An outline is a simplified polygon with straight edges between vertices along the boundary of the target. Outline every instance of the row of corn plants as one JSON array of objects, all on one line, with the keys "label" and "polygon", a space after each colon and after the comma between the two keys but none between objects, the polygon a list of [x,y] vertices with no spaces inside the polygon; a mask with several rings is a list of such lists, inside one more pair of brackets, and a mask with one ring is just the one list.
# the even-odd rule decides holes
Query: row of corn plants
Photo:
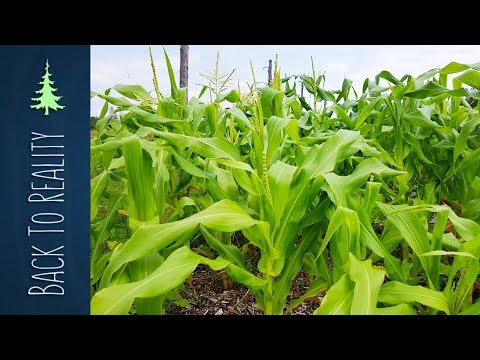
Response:
[{"label": "row of corn plants", "polygon": [[[169,97],[160,91],[152,58],[154,91],[150,92],[137,85],[117,85],[112,88],[120,97],[110,95],[111,89],[91,95],[106,100],[91,140],[91,226],[92,230],[91,280],[92,314],[164,314],[166,302],[179,297],[177,290],[200,264],[225,272],[229,278],[253,291],[257,305],[267,314],[286,314],[309,297],[324,296],[315,314],[480,314],[479,288],[480,228],[480,64],[467,65],[454,62],[416,77],[409,75],[397,78],[387,70],[364,82],[360,94],[346,78],[340,90],[330,91],[323,88],[324,74],[296,75],[281,79],[277,61],[271,85],[260,87],[252,67],[253,83],[248,94],[226,88],[231,75],[218,75],[218,65],[199,97],[208,92],[211,100],[205,102],[195,97],[186,99],[186,90],[177,86],[170,61],[165,53],[171,88]],[[293,281],[301,271],[309,275],[309,286],[303,297],[287,302]],[[313,98],[313,105],[297,94],[295,85],[300,81]],[[126,228],[126,240],[114,242],[113,231],[118,226]],[[255,250],[259,258],[254,263],[245,260],[246,247]],[[242,237],[248,244],[240,248],[233,239]],[[115,107],[115,116],[108,112],[109,106]],[[191,244],[201,244],[203,251]],[[121,184],[112,190],[111,183]]]}]

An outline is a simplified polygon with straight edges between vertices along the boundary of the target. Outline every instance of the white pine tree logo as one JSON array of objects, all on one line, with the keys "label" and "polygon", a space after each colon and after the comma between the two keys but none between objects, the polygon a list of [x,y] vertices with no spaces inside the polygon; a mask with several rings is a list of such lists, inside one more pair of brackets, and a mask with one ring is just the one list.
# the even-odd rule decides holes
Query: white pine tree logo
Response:
[{"label": "white pine tree logo", "polygon": [[63,97],[54,95],[57,89],[52,87],[54,83],[50,78],[51,74],[49,72],[49,64],[47,59],[45,69],[45,73],[42,77],[43,80],[39,83],[43,87],[34,93],[41,95],[36,98],[31,98],[32,101],[39,102],[39,104],[29,106],[34,109],[45,109],[44,115],[49,115],[49,109],[55,110],[55,111],[63,109],[66,106],[59,105],[57,102]]}]

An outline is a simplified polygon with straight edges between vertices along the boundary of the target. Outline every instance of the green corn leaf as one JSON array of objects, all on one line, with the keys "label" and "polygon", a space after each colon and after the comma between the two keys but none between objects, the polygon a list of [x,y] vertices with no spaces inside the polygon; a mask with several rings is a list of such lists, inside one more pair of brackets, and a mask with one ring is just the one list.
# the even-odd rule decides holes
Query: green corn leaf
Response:
[{"label": "green corn leaf", "polygon": [[127,266],[130,278],[133,282],[142,280],[146,278],[158,268],[163,262],[162,256],[158,253],[153,253],[151,254],[131,262]]},{"label": "green corn leaf", "polygon": [[355,124],[354,129],[357,130],[361,127],[366,119],[371,115],[372,111],[376,106],[379,101],[388,97],[388,95],[380,95],[382,96],[376,98],[372,101],[364,108],[363,108],[358,117],[355,121]]},{"label": "green corn leaf", "polygon": [[152,133],[174,145],[180,149],[190,148],[194,152],[204,157],[213,159],[217,158],[241,161],[240,155],[234,145],[224,138],[199,138],[173,133],[162,132],[152,129]]},{"label": "green corn leaf", "polygon": [[336,164],[343,151],[347,149],[356,139],[359,135],[359,132],[350,131],[341,129],[332,137],[320,146],[314,145],[312,148],[307,154],[304,162],[301,168],[312,178],[319,176],[317,175],[325,174],[334,170]]},{"label": "green corn leaf", "polygon": [[359,261],[354,255],[350,253],[350,267],[349,274],[350,278],[355,284],[353,299],[352,298],[351,314],[356,315],[364,315],[375,314],[378,295],[384,280],[385,275],[383,271],[373,268],[371,260]]},{"label": "green corn leaf", "polygon": [[417,302],[427,306],[444,312],[450,314],[448,301],[443,293],[420,286],[412,286],[395,281],[391,281],[383,285],[380,290],[378,301],[392,305],[397,305],[403,303],[412,303]]},{"label": "green corn leaf", "polygon": [[103,172],[90,181],[90,219],[93,220],[97,214],[99,209],[99,205],[102,197],[106,190],[107,189],[110,176],[110,172],[104,171]]},{"label": "green corn leaf", "polygon": [[121,141],[117,140],[112,140],[101,144],[92,146],[91,149],[93,151],[109,151],[118,150],[121,146],[122,145]]},{"label": "green corn leaf", "polygon": [[339,118],[341,120],[351,129],[353,128],[353,126],[352,119],[349,117],[344,109],[338,105],[333,105],[331,108],[334,112]]},{"label": "green corn leaf", "polygon": [[201,178],[207,178],[214,179],[214,175],[203,170],[199,168],[193,164],[189,161],[185,159],[179,154],[174,150],[172,148],[171,152],[173,153],[175,159],[180,167],[187,172],[192,175]]},{"label": "green corn leaf", "polygon": [[[405,240],[417,256],[419,256],[430,251],[430,245],[428,241],[427,232],[416,215],[411,210],[409,207],[389,205],[377,202],[377,205],[384,214],[394,225],[400,232]],[[420,257],[420,261],[429,278],[431,278],[431,259],[423,257]]]},{"label": "green corn leaf", "polygon": [[372,228],[370,218],[364,209],[357,203],[351,199],[349,199],[348,205],[358,214],[360,225],[360,241],[377,255],[384,259],[385,266],[389,277],[390,277],[394,280],[405,282],[406,280],[402,272],[400,260],[393,256],[391,253],[401,239],[401,236],[398,236],[398,242],[393,242],[393,246],[389,247],[387,242],[381,242],[375,232]]},{"label": "green corn leaf", "polygon": [[433,97],[444,94],[447,94],[451,96],[465,96],[467,95],[466,91],[462,88],[454,90],[450,90],[432,81],[430,81],[426,84],[415,90],[409,91],[405,93],[405,97],[409,97],[417,99],[424,99],[428,97]]},{"label": "green corn leaf", "polygon": [[456,215],[453,210],[450,209],[449,218],[453,224],[456,230],[464,241],[469,241],[475,238],[480,232],[480,225],[473,221],[469,219],[463,218]]},{"label": "green corn leaf", "polygon": [[392,169],[381,163],[378,159],[374,158],[369,158],[364,160],[358,164],[353,173],[346,177],[347,181],[346,185],[349,190],[357,189],[368,179],[371,174],[375,174],[384,177],[390,177],[405,174],[405,172],[399,171]]},{"label": "green corn leaf", "polygon": [[473,221],[472,220],[460,217],[451,209],[445,206],[437,205],[430,205],[425,207],[426,210],[436,212],[441,211],[447,209],[449,213],[448,218],[452,223],[455,229],[461,237],[463,241],[469,241],[477,237],[480,232],[480,225]]},{"label": "green corn leaf", "polygon": [[[321,246],[317,255],[316,256],[317,260],[321,254],[325,249],[333,235],[340,227],[341,225],[346,224],[350,231],[350,237],[351,243],[346,247],[350,250],[356,246],[352,243],[359,241],[360,232],[360,228],[358,216],[356,212],[344,207],[338,207],[330,220],[329,225]],[[343,241],[347,241],[349,239],[342,239]]]},{"label": "green corn leaf", "polygon": [[140,101],[151,101],[152,97],[150,95],[142,86],[138,85],[126,85],[118,84],[112,87],[115,90],[122,95],[127,97],[128,98]]},{"label": "green corn leaf", "polygon": [[[349,145],[353,143],[358,136],[358,132],[344,130],[340,130],[333,136],[320,146],[316,146],[308,153],[304,162],[294,177],[288,196],[288,207],[281,218],[280,225],[275,236],[275,247],[279,250],[281,255],[287,254],[292,248],[295,241],[295,235],[300,221],[305,214],[308,204],[306,200],[310,198],[310,193],[316,193],[317,189],[314,187],[308,187],[311,178],[323,174],[325,174],[333,170],[339,158],[343,152]],[[282,255],[274,265],[275,272],[279,272],[283,266],[284,258]],[[315,186],[319,188],[321,184],[320,182],[314,182]]]},{"label": "green corn leaf", "polygon": [[285,255],[292,249],[295,243],[298,226],[307,209],[308,203],[307,203],[310,193],[314,193],[319,190],[308,186],[310,182],[310,178],[307,173],[301,169],[298,173],[297,179],[292,182],[291,188],[288,194],[287,205],[282,216],[275,234],[273,235],[274,247],[279,250],[280,255],[281,255],[274,265],[274,273],[278,274],[283,267],[285,259]]},{"label": "green corn leaf", "polygon": [[436,122],[430,119],[425,117],[421,112],[416,112],[414,113],[407,113],[403,115],[403,119],[409,123],[415,126],[417,126],[423,128],[430,128],[435,129],[437,130],[442,128],[442,126]]},{"label": "green corn leaf", "polygon": [[194,176],[207,179],[208,187],[211,193],[215,200],[227,199],[228,197],[224,190],[222,188],[217,181],[215,175],[209,172],[207,172],[197,167],[190,162],[185,159],[174,150],[172,148],[172,152],[176,161],[181,168],[188,173]]},{"label": "green corn leaf", "polygon": [[96,270],[96,264],[100,251],[101,244],[109,237],[111,230],[115,224],[118,216],[118,211],[123,205],[123,196],[120,194],[112,194],[109,199],[108,206],[108,211],[106,217],[102,221],[95,225],[93,232],[94,239],[94,243],[92,245],[92,250],[90,266],[90,274],[91,280]]},{"label": "green corn leaf", "polygon": [[[479,272],[480,266],[477,259],[466,258],[462,263],[462,267],[460,270],[460,276],[454,288],[449,288],[454,291],[451,295],[451,304],[452,314],[458,314],[462,310],[464,302],[470,292],[473,291],[472,289]],[[452,267],[456,269],[456,264]]]},{"label": "green corn leaf", "polygon": [[[248,271],[242,268],[231,263],[227,263],[229,264],[224,268],[226,273],[235,281],[246,286],[255,293],[257,289],[258,290],[264,288],[267,282],[266,281],[255,276]],[[216,259],[217,261],[220,257]]]},{"label": "green corn leaf", "polygon": [[[443,234],[447,223],[449,212],[446,208],[437,212],[435,223],[432,235],[432,239],[430,249],[433,250],[420,256],[429,256],[426,254],[431,254],[432,252],[441,251]],[[439,290],[439,281],[440,257],[432,260],[431,265],[431,280],[435,289]]]},{"label": "green corn leaf", "polygon": [[339,176],[333,173],[329,173],[322,176],[325,181],[322,185],[321,189],[327,192],[328,195],[332,202],[337,206],[341,206],[346,207],[347,185],[347,181],[346,177]]},{"label": "green corn leaf", "polygon": [[407,142],[411,145],[412,145],[416,152],[416,153],[421,160],[427,164],[432,165],[433,165],[433,162],[428,159],[424,154],[420,143],[413,135],[407,132],[404,135]]},{"label": "green corn leaf", "polygon": [[328,288],[328,282],[322,278],[318,278],[311,281],[311,282],[306,292],[300,297],[291,301],[290,302],[285,312],[287,314],[300,305],[307,299],[310,298],[315,297],[319,294],[326,291]]},{"label": "green corn leaf", "polygon": [[186,247],[182,247],[170,255],[155,271],[141,281],[127,283],[104,288],[94,295],[91,302],[91,314],[96,315],[127,314],[128,313],[135,298],[152,298],[163,294],[181,284],[195,269],[199,263],[208,265],[216,271],[227,266],[228,262],[221,258],[214,260],[210,260],[194,253]]},{"label": "green corn leaf", "polygon": [[215,100],[216,103],[220,103],[224,101],[225,100],[231,103],[236,103],[240,101],[240,98],[238,93],[236,90],[232,90],[227,93],[224,93],[218,94],[218,96]]},{"label": "green corn leaf", "polygon": [[269,119],[271,115],[272,116],[282,117],[282,112],[283,92],[273,89],[267,86],[262,91],[260,98],[261,105],[264,117]]},{"label": "green corn leaf", "polygon": [[[265,260],[279,259],[279,254],[278,250],[274,247],[272,239],[270,233],[270,227],[268,222],[263,221],[259,221],[252,226],[241,230],[247,239],[259,248],[260,248],[262,252],[262,256],[258,264],[259,270],[266,274],[266,267]],[[279,274],[274,272],[269,275],[275,276]]]},{"label": "green corn leaf", "polygon": [[[169,119],[173,119],[175,116],[175,108],[179,105],[177,104],[176,104],[174,99],[170,98],[160,98],[162,99],[158,99],[158,106],[156,114],[162,117],[168,118]],[[203,115],[203,111],[201,106],[195,109],[200,112],[202,116]]]},{"label": "green corn leaf", "polygon": [[103,152],[102,155],[101,159],[102,161],[102,165],[105,170],[108,170],[111,163],[115,154],[115,151],[110,151],[108,152]]},{"label": "green corn leaf", "polygon": [[480,124],[480,117],[476,117],[475,119],[470,120],[463,126],[459,136],[458,137],[455,143],[453,159],[454,163],[459,156],[459,155],[463,153],[467,145],[467,141],[472,132],[475,128],[476,126]]},{"label": "green corn leaf", "polygon": [[235,119],[245,126],[245,127],[250,129],[253,130],[252,124],[242,110],[236,107],[232,107],[226,111],[226,114],[230,114],[234,116]]},{"label": "green corn leaf", "polygon": [[374,77],[377,84],[379,83],[379,79],[382,78],[396,85],[400,83],[400,81],[396,78],[388,71],[384,71],[386,70],[382,71]]},{"label": "green corn leaf", "polygon": [[477,223],[480,222],[480,198],[478,199],[474,199],[468,202],[466,206],[463,209],[462,216],[466,218],[468,218],[477,222]]},{"label": "green corn leaf", "polygon": [[476,300],[478,301],[474,304],[469,306],[464,310],[457,315],[480,315],[480,300]]},{"label": "green corn leaf", "polygon": [[370,181],[366,183],[365,194],[361,204],[361,207],[365,210],[366,214],[370,215],[372,211],[376,204],[376,201],[378,197],[382,184],[377,182],[370,182]]},{"label": "green corn leaf", "polygon": [[[210,128],[210,132],[215,135],[213,136],[217,136],[216,132],[219,125],[219,108],[218,104],[213,103],[206,105],[204,112],[205,119],[207,122]],[[221,131],[222,134],[225,131]]]},{"label": "green corn leaf", "polygon": [[313,224],[325,218],[328,207],[331,206],[331,201],[328,196],[322,195],[318,203],[312,210],[305,214],[300,224],[300,228],[303,228]]},{"label": "green corn leaf", "polygon": [[307,274],[312,277],[315,276],[319,277],[320,276],[320,272],[316,263],[313,255],[312,252],[307,252],[304,256],[302,267]]},{"label": "green corn leaf", "polygon": [[[249,193],[254,195],[256,196],[260,196],[259,191],[257,191],[257,188],[252,180],[247,174],[246,172],[238,169],[232,168],[234,169],[231,169],[233,175],[239,186],[241,187]],[[252,177],[259,176],[255,174],[257,173],[252,173]],[[261,182],[257,179],[257,183]]]},{"label": "green corn leaf", "polygon": [[[108,101],[105,101],[105,104],[103,104],[102,111],[100,111],[100,115],[98,117],[99,119],[103,119],[107,114],[108,110]],[[110,89],[109,87],[106,91],[105,89],[105,95],[110,95],[110,91],[112,91],[111,87]],[[98,98],[100,94],[96,93],[98,96]]]},{"label": "green corn leaf", "polygon": [[295,120],[285,118],[281,118],[273,116],[268,119],[267,124],[267,135],[267,164],[270,164],[279,150],[281,150],[284,139],[283,132],[284,128],[291,122]]},{"label": "green corn leaf", "polygon": [[458,251],[461,246],[461,242],[456,238],[454,234],[450,233],[444,233],[442,237],[442,244],[446,249],[450,250],[454,250]]},{"label": "green corn leaf", "polygon": [[91,274],[90,281],[90,285],[93,285],[97,283],[100,279],[103,273],[112,254],[112,252],[107,252],[107,253],[101,256],[95,263],[91,271],[93,268],[93,272]]},{"label": "green corn leaf", "polygon": [[167,67],[167,69],[169,77],[171,89],[171,97],[176,100],[179,96],[179,94],[177,84],[175,78],[174,71],[167,53],[165,49],[164,50],[164,54]]},{"label": "green corn leaf", "polygon": [[[106,117],[99,118],[95,124],[95,130],[97,131],[97,135],[100,135],[105,132],[105,129],[112,119],[110,116],[104,116]],[[108,107],[108,103],[106,103],[107,109]]]},{"label": "green corn leaf", "polygon": [[229,200],[237,201],[238,197],[238,186],[231,171],[225,170],[220,168],[213,163],[215,162],[209,162],[207,166],[206,170],[212,173],[215,177],[218,184]]},{"label": "green corn leaf", "polygon": [[[180,130],[188,131],[188,125],[185,121],[181,120],[177,120],[166,118],[144,110],[136,106],[129,107],[129,110],[139,121],[141,125],[147,126],[151,126],[157,124],[159,124],[171,128],[182,129]],[[151,130],[147,128],[146,131]]]},{"label": "green corn leaf", "polygon": [[[326,90],[319,87],[317,89],[317,94],[319,99],[323,99],[335,103],[337,102],[333,93],[327,90]],[[304,107],[308,110],[311,110],[311,107],[310,109],[308,105],[307,107]]]},{"label": "green corn leaf", "polygon": [[288,194],[291,183],[293,176],[297,169],[295,166],[292,166],[280,161],[276,161],[268,170],[268,179],[273,202],[274,210],[276,215],[277,225],[280,221],[281,216],[282,216],[287,205],[288,198]]},{"label": "green corn leaf", "polygon": [[97,95],[97,96],[107,101],[107,102],[120,108],[128,108],[132,106],[134,106],[134,104],[130,102],[125,98],[124,97],[120,98],[118,98],[106,95],[100,94]]},{"label": "green corn leaf", "polygon": [[128,266],[124,265],[113,276],[110,284],[113,286],[124,284],[128,284],[130,281],[129,273],[128,272],[127,267]]},{"label": "green corn leaf", "polygon": [[281,274],[276,280],[273,285],[273,314],[282,314],[284,310],[285,301],[291,287],[292,282],[297,275],[301,268],[304,256],[307,250],[309,249],[312,242],[318,235],[312,227],[308,233],[304,235],[300,244],[296,246],[292,253],[286,260],[285,265]]},{"label": "green corn leaf", "polygon": [[465,84],[475,88],[480,91],[480,72],[478,71],[472,70],[468,70],[455,78]]},{"label": "green corn leaf", "polygon": [[196,208],[197,210],[197,205],[193,199],[188,197],[182,197],[178,202],[174,210],[170,215],[168,219],[168,222],[172,222],[172,221],[176,220],[177,217],[183,217],[184,212],[184,208],[188,206],[192,206]]},{"label": "green corn leaf", "polygon": [[122,139],[123,149],[123,154],[125,162],[125,170],[128,178],[127,185],[128,190],[126,198],[127,213],[131,217],[140,221],[146,221],[152,219],[156,214],[156,202],[154,196],[154,184],[153,161],[151,155],[141,148],[140,139],[136,136],[131,136]]},{"label": "green corn leaf", "polygon": [[[163,259],[161,255],[157,253],[153,253],[147,256],[129,263],[127,267],[131,283],[134,282],[140,281],[146,278],[151,274],[163,263]],[[163,307],[164,297],[160,295],[155,297],[145,298],[138,298],[134,300],[136,314],[143,315],[163,315]]]},{"label": "green corn leaf", "polygon": [[345,151],[340,159],[340,161],[347,159],[356,154],[360,151],[364,156],[368,158],[371,157],[378,157],[381,153],[376,147],[372,146],[368,143],[364,137],[359,137],[351,146],[350,148]]},{"label": "green corn leaf", "polygon": [[[476,236],[476,237],[462,244],[459,250],[459,253],[464,253],[471,254],[471,257],[462,255],[460,256],[456,256],[452,265],[447,283],[445,287],[444,293],[450,300],[450,308],[453,314],[459,313],[462,309],[464,302],[474,283],[478,275],[480,267],[478,259],[480,258],[480,236]],[[458,279],[457,277],[457,273],[459,273]]]},{"label": "green corn leaf", "polygon": [[473,64],[471,65],[463,64],[455,62],[451,62],[441,69],[440,72],[442,74],[449,74],[461,72],[470,68],[480,70],[480,63]]},{"label": "green corn leaf", "polygon": [[113,159],[108,168],[108,171],[116,170],[124,167],[125,165],[125,161],[123,156],[121,156],[121,157]]},{"label": "green corn leaf", "polygon": [[200,229],[205,239],[211,248],[217,251],[219,255],[223,258],[236,265],[243,269],[245,269],[244,257],[242,253],[236,246],[232,245],[227,245],[223,243],[208,232],[207,228],[202,225],[201,224]]},{"label": "green corn leaf", "polygon": [[437,185],[433,180],[425,185],[423,194],[422,199],[423,200],[428,204],[434,204],[437,202],[436,187]]},{"label": "green corn leaf", "polygon": [[315,310],[314,315],[350,315],[355,286],[355,283],[345,274],[329,289],[323,299],[319,308]]},{"label": "green corn leaf", "polygon": [[167,151],[161,150],[153,155],[154,161],[154,182],[154,194],[156,205],[156,212],[160,219],[161,222],[164,217],[165,211],[165,207],[167,200],[169,196],[170,178],[170,174],[168,170],[168,164],[171,158],[167,152]]},{"label": "green corn leaf", "polygon": [[466,252],[456,251],[449,251],[439,250],[435,250],[423,254],[420,256],[442,256],[451,255],[469,257],[475,259],[475,256],[470,253]]},{"label": "green corn leaf", "polygon": [[124,264],[142,257],[151,253],[162,249],[174,242],[180,239],[187,241],[197,229],[200,224],[217,231],[232,232],[245,229],[257,224],[263,224],[263,222],[253,219],[236,203],[229,200],[221,200],[202,211],[185,219],[170,223],[155,225],[149,225],[140,227],[124,245],[120,250],[113,254],[102,278],[100,286],[102,288],[108,285],[112,275],[116,271]]},{"label": "green corn leaf", "polygon": [[[247,163],[237,161],[221,159],[215,159],[216,162],[228,166],[238,184],[239,185],[248,192],[254,195],[259,196],[265,195],[265,190],[263,186],[262,181],[258,176],[254,169]],[[249,172],[250,176],[246,173]]]},{"label": "green corn leaf", "polygon": [[[342,97],[346,100],[348,99],[348,95],[350,91],[353,81],[349,79],[345,78],[343,79],[341,93]],[[337,101],[338,102],[339,98]]]},{"label": "green corn leaf", "polygon": [[413,308],[410,304],[399,304],[394,306],[382,308],[377,308],[375,311],[375,315],[417,315],[416,311]]}]

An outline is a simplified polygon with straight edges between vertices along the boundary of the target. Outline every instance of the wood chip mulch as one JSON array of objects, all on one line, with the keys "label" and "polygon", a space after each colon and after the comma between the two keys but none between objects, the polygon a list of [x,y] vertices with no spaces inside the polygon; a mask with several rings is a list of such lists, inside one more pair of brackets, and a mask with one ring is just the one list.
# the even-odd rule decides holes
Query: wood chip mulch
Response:
[{"label": "wood chip mulch", "polygon": [[[256,305],[254,294],[241,284],[233,283],[232,289],[224,290],[223,277],[222,273],[213,271],[206,266],[200,265],[193,274],[189,282],[185,283],[185,289],[181,291],[181,295],[190,303],[190,307],[183,307],[176,305],[172,305],[166,312],[166,314],[173,315],[263,315],[263,311]],[[317,298],[306,299],[303,303],[291,311],[289,315],[311,315],[318,307],[322,298],[320,294]],[[307,290],[307,282],[303,273],[301,273],[294,282],[292,289],[292,299],[298,298]]]}]

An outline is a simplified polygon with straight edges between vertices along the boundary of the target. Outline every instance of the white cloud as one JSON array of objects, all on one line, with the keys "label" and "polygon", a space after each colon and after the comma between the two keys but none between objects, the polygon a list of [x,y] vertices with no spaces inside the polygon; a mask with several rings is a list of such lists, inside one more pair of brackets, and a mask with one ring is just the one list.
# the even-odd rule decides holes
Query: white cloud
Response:
[{"label": "white cloud", "polygon": [[347,73],[350,67],[347,63],[341,62],[330,62],[325,65],[324,68],[327,74],[328,73],[340,73],[344,74]]}]

